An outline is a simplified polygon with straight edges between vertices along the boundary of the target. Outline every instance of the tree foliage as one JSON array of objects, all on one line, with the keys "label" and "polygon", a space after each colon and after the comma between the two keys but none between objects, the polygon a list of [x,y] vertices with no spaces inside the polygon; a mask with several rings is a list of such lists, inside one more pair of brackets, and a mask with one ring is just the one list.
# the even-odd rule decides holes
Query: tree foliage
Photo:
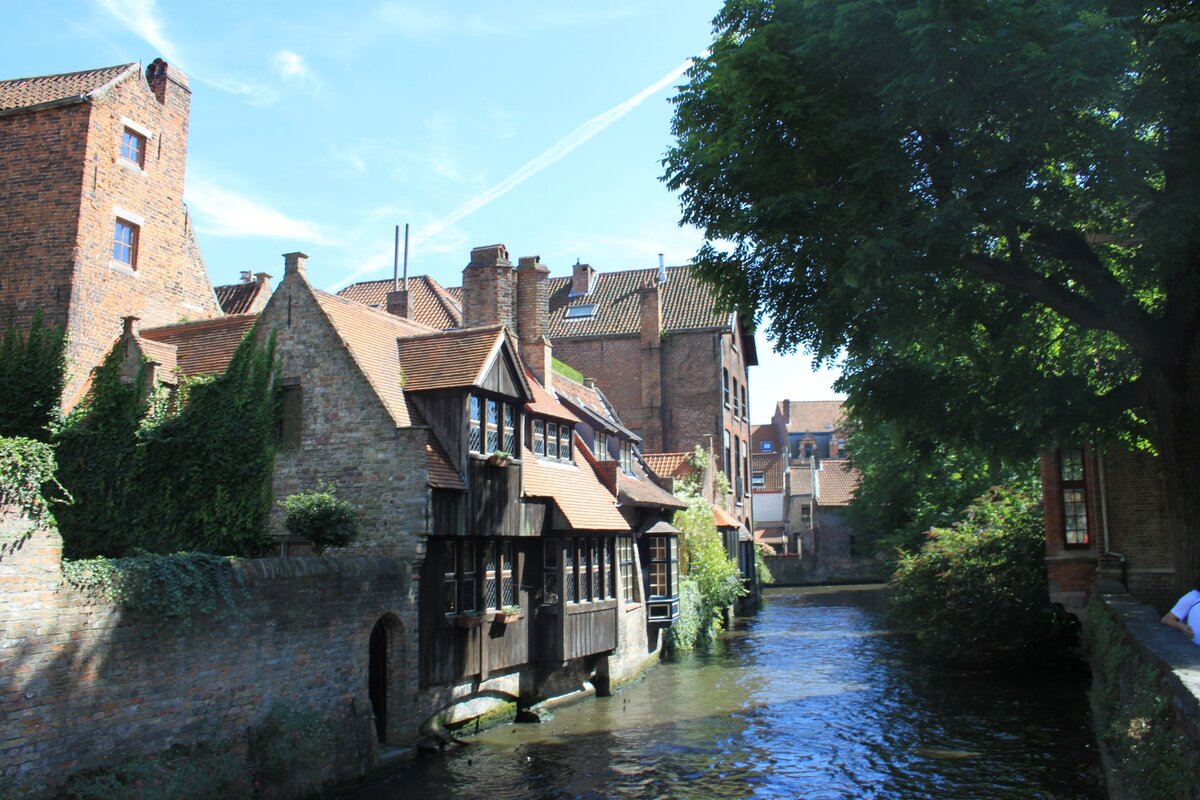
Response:
[{"label": "tree foliage", "polygon": [[66,337],[62,327],[48,327],[43,324],[41,313],[36,312],[28,333],[10,325],[0,339],[0,436],[28,438],[47,442],[50,437],[49,426],[56,420],[66,377]]},{"label": "tree foliage", "polygon": [[145,390],[141,375],[129,385],[121,382],[121,354],[115,350],[94,373],[92,394],[65,422],[57,438],[61,480],[76,502],[58,514],[66,555],[71,558],[116,557],[132,554],[136,550],[157,553],[192,551],[247,557],[259,556],[270,546],[267,524],[271,501],[270,490],[278,416],[278,392],[273,369],[274,342],[259,346],[250,332],[235,352],[225,373],[215,378],[181,382],[180,390],[169,401]]},{"label": "tree foliage", "polygon": [[[703,497],[696,495],[688,498],[688,507],[675,513],[674,525],[680,532],[680,571],[685,576],[681,583],[681,594],[696,594],[690,601],[681,604],[681,615],[686,614],[690,617],[673,637],[673,646],[678,650],[709,642],[722,628],[725,610],[746,593],[737,564],[728,557],[717,530],[711,504]],[[686,592],[683,584],[688,583]]]},{"label": "tree foliage", "polygon": [[951,527],[932,529],[919,552],[902,555],[892,582],[893,594],[889,611],[898,621],[912,627],[927,654],[950,661],[987,665],[1027,663],[1052,657],[1078,642],[1078,624],[1059,607],[1049,604],[1040,500],[1037,496],[995,488],[969,508],[962,520]]},{"label": "tree foliage", "polygon": [[1200,204],[1194,190],[1200,178],[1200,17],[1190,2],[1002,0],[962,3],[898,0],[813,3],[796,0],[729,0],[716,20],[712,51],[694,65],[676,103],[674,145],[666,157],[666,181],[681,193],[684,221],[703,227],[709,240],[697,257],[697,267],[727,305],[772,317],[770,334],[783,350],[804,345],[826,360],[846,353],[845,388],[856,417],[866,424],[889,421],[903,438],[935,429],[943,441],[1028,457],[1047,444],[1104,431],[1154,446],[1163,457],[1178,572],[1189,577],[1200,571],[1200,343]]},{"label": "tree foliage", "polygon": [[851,460],[861,477],[854,499],[847,511],[848,522],[857,533],[856,541],[866,555],[880,554],[883,558],[896,559],[899,551],[914,552],[920,549],[928,529],[947,526],[960,517],[973,500],[995,485],[1017,486],[1033,492],[1037,478],[1032,461],[1009,461],[988,456],[978,448],[952,447],[929,439],[913,442],[898,436],[893,425],[885,424],[869,427],[856,427],[850,432]]},{"label": "tree foliage", "polygon": [[290,495],[279,503],[286,510],[285,528],[294,535],[309,539],[318,554],[328,547],[343,547],[351,543],[358,533],[357,516],[353,505],[345,500],[337,498],[334,489],[329,486],[321,486],[317,490]]}]

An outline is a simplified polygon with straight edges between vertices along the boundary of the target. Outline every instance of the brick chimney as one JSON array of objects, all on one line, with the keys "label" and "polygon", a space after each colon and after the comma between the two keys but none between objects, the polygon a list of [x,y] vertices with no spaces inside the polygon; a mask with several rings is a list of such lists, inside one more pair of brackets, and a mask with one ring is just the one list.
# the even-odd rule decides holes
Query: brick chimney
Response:
[{"label": "brick chimney", "polygon": [[474,248],[471,252],[471,261],[463,271],[463,328],[502,324],[512,328],[514,321],[515,283],[513,265],[509,259],[506,247],[502,243]]},{"label": "brick chimney", "polygon": [[644,425],[642,430],[643,444],[645,452],[665,452],[662,398],[662,321],[660,291],[659,284],[647,282],[638,290],[640,313],[640,349],[641,387]]},{"label": "brick chimney", "polygon": [[549,338],[549,268],[540,261],[540,256],[520,257],[516,276],[517,294],[516,331],[523,360],[548,391],[552,390],[552,346]]},{"label": "brick chimney", "polygon": [[263,272],[254,273],[254,278],[258,283],[262,284],[266,284],[273,276],[270,274]]},{"label": "brick chimney", "polygon": [[290,275],[296,274],[306,279],[306,268],[308,256],[301,252],[284,253],[285,265],[284,273],[285,279]]},{"label": "brick chimney", "polygon": [[590,265],[579,263],[577,259],[577,263],[573,267],[570,296],[574,297],[588,295],[591,293],[594,280],[595,271]]},{"label": "brick chimney", "polygon": [[146,77],[149,86],[160,104],[166,106],[169,99],[183,101],[185,111],[190,104],[190,91],[188,79],[184,73],[176,67],[171,66],[161,58],[157,58],[146,69]]},{"label": "brick chimney", "polygon": [[386,296],[386,309],[387,313],[403,318],[408,318],[409,314],[409,292],[406,290],[398,290],[394,291],[389,291]]}]

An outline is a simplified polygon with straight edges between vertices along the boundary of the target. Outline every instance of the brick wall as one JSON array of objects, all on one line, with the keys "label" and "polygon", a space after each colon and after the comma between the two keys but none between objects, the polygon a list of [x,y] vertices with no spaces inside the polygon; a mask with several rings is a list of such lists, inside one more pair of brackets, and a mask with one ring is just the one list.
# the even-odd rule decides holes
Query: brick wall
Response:
[{"label": "brick wall", "polygon": [[[376,747],[368,692],[368,644],[373,627],[386,616],[394,643],[406,640],[395,615],[407,604],[411,588],[402,565],[393,559],[364,557],[253,560],[239,563],[238,615],[216,619],[200,616],[186,623],[123,611],[61,583],[57,561],[61,546],[56,532],[43,530],[20,546],[0,554],[0,773],[32,788],[101,763],[162,751],[173,745],[236,739],[278,702],[322,713],[336,733],[337,745],[329,760],[331,778],[350,778],[375,759]],[[389,692],[396,731],[414,731],[417,722],[401,718],[407,690],[398,684],[412,658],[402,647],[390,648]]]},{"label": "brick wall", "polygon": [[[183,200],[190,93],[182,73],[156,61],[164,102],[160,103],[142,74],[128,78],[87,103],[0,117],[0,186],[19,187],[0,196],[0,259],[6,274],[0,287],[0,311],[22,323],[33,306],[40,306],[61,322],[69,306],[68,332],[74,369],[63,399],[74,403],[92,367],[99,363],[121,332],[121,317],[135,314],[147,327],[220,315],[220,311],[194,238]],[[114,226],[118,211],[140,225],[136,270],[112,262]],[[127,119],[149,134],[142,170],[120,157],[118,150]]]}]

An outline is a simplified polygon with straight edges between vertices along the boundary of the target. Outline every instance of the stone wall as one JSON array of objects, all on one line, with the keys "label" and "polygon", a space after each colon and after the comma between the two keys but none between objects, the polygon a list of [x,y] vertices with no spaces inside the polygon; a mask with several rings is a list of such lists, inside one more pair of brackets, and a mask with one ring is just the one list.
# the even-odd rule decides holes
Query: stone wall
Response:
[{"label": "stone wall", "polygon": [[368,685],[368,645],[374,625],[384,619],[389,629],[388,691],[394,731],[416,731],[417,720],[403,718],[403,675],[414,671],[397,613],[407,605],[410,588],[402,563],[383,557],[263,559],[238,563],[237,614],[214,618],[205,616],[173,621],[122,610],[101,599],[81,594],[62,582],[58,565],[62,544],[55,531],[40,531],[22,544],[3,549],[0,562],[0,774],[22,785],[44,786],[47,780],[100,764],[206,741],[237,740],[277,702],[317,712],[325,717],[338,737],[329,778],[351,779],[375,759],[376,747]]}]

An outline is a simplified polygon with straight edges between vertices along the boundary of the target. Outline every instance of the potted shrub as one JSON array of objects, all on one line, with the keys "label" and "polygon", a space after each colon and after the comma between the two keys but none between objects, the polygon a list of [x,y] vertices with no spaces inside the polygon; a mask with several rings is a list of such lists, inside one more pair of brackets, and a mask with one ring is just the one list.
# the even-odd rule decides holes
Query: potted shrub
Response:
[{"label": "potted shrub", "polygon": [[487,460],[489,464],[500,467],[506,467],[512,462],[512,455],[499,449],[491,453]]},{"label": "potted shrub", "polygon": [[521,609],[519,605],[508,605],[497,611],[494,618],[495,621],[505,624],[517,621],[521,616]]},{"label": "potted shrub", "polygon": [[291,534],[311,540],[315,553],[321,554],[326,547],[345,547],[357,536],[358,528],[355,510],[350,502],[336,498],[332,487],[320,485],[317,490],[291,495],[279,502],[287,513],[285,526]]}]

